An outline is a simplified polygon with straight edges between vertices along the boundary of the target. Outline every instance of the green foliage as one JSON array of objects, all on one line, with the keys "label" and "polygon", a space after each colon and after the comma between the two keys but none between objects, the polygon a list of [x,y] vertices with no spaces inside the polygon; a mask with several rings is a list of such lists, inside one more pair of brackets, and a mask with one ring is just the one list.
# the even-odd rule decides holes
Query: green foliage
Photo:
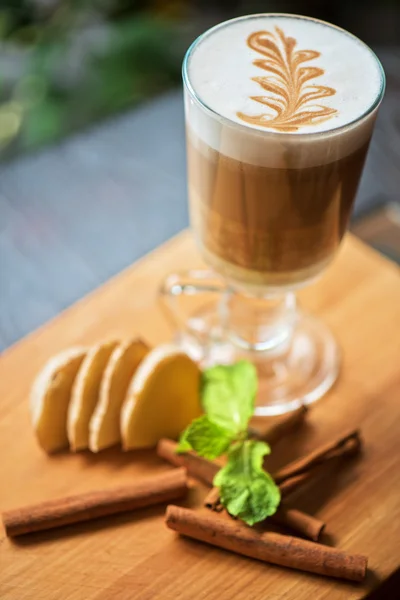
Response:
[{"label": "green foliage", "polygon": [[210,460],[214,459],[225,453],[234,439],[233,432],[212,422],[206,414],[201,417],[194,420],[181,437],[177,450],[178,453],[194,450],[200,455]]},{"label": "green foliage", "polygon": [[20,126],[6,128],[10,136],[1,140],[3,146],[17,136],[17,146],[24,148],[55,140],[75,129],[137,103],[179,83],[181,63],[187,42],[180,21],[167,19],[151,12],[143,12],[150,2],[126,2],[114,0],[65,0],[45,5],[38,2],[20,0],[0,9],[0,38],[6,48],[10,48],[11,59],[18,64],[18,70],[4,82],[0,72],[0,111],[2,105],[13,106],[16,110],[11,122],[20,122]]},{"label": "green foliage", "polygon": [[253,525],[275,513],[280,502],[280,491],[272,478],[263,468],[263,457],[271,452],[267,443],[247,439],[248,423],[254,412],[254,403],[257,390],[257,373],[253,364],[247,361],[240,361],[232,365],[219,365],[205,370],[202,375],[201,396],[202,405],[206,414],[192,422],[182,434],[178,447],[177,452],[182,453],[193,450],[207,459],[212,460],[224,454],[228,453],[228,462],[217,474],[214,480],[214,485],[219,487],[221,502],[231,515],[239,517],[249,525]]},{"label": "green foliage", "polygon": [[228,463],[217,473],[213,484],[219,488],[221,501],[231,515],[238,517],[250,525],[260,522],[275,513],[280,503],[280,491],[272,478],[263,468],[263,459],[265,455],[270,453],[270,448],[266,443],[259,441],[247,440],[233,445],[228,454]]},{"label": "green foliage", "polygon": [[202,380],[202,406],[211,420],[220,425],[237,433],[246,430],[248,422],[254,411],[254,404],[257,388],[257,373],[253,364],[244,360],[232,365],[218,365],[205,371]]}]

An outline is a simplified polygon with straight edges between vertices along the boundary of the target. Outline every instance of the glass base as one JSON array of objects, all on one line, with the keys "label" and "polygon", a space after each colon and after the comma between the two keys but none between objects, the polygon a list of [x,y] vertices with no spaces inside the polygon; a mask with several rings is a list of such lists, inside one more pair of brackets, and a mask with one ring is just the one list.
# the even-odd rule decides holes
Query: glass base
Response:
[{"label": "glass base", "polygon": [[[282,414],[296,409],[303,404],[309,404],[321,398],[333,385],[338,375],[340,360],[340,352],[334,337],[324,323],[312,316],[297,310],[292,323],[290,334],[282,343],[266,350],[258,350],[235,343],[228,331],[221,326],[220,316],[213,306],[192,317],[186,333],[179,332],[176,341],[181,347],[205,368],[217,364],[229,364],[242,359],[249,359],[256,365],[259,376],[259,390],[256,402],[255,415],[260,416],[268,416]],[[196,331],[196,335],[190,334],[190,330]],[[202,342],[198,341],[200,332]]]}]

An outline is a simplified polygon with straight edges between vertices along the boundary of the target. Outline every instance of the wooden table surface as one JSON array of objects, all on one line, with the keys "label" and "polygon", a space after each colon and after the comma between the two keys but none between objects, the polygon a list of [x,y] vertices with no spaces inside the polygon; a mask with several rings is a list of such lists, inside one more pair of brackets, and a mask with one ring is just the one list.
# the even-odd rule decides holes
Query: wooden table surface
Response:
[{"label": "wooden table surface", "polygon": [[[4,600],[55,600],[236,599],[347,599],[361,598],[383,580],[400,564],[400,467],[400,280],[398,268],[349,236],[333,266],[318,283],[300,293],[302,304],[322,317],[333,329],[343,349],[343,368],[336,388],[312,408],[308,425],[275,453],[275,464],[282,463],[353,426],[361,426],[366,443],[363,458],[344,467],[334,478],[319,480],[312,489],[297,499],[297,505],[327,520],[326,542],[349,551],[368,554],[370,570],[362,586],[267,565],[178,537],[163,525],[163,506],[31,536],[12,541],[0,531],[0,597]],[[137,476],[169,469],[151,451],[124,453],[115,448],[96,456],[86,452],[48,457],[38,448],[29,424],[28,397],[32,378],[50,356],[72,344],[89,344],[104,338],[142,336],[153,344],[167,340],[172,335],[156,303],[157,288],[163,276],[172,271],[201,265],[189,233],[183,233],[5,352],[0,360],[0,507],[11,508],[56,497],[131,481]],[[203,490],[197,490],[185,501],[191,505],[199,503]]]}]

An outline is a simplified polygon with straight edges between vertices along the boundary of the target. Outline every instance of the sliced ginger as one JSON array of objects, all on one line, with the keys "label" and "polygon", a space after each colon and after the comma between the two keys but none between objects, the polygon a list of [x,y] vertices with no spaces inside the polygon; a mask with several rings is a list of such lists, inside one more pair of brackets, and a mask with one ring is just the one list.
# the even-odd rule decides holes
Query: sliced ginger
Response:
[{"label": "sliced ginger", "polygon": [[40,445],[46,452],[50,453],[68,447],[67,426],[67,415],[71,392],[75,378],[87,352],[85,348],[76,347],[69,349],[50,359],[38,376],[33,385],[30,398],[30,407],[33,425]]},{"label": "sliced ginger", "polygon": [[190,422],[201,414],[200,397],[200,370],[196,363],[176,347],[171,345],[162,345],[153,350],[145,357],[134,375],[128,390],[126,399],[122,408],[121,419],[121,435],[124,449],[131,449],[153,447],[161,437],[177,438]]},{"label": "sliced ginger", "polygon": [[89,449],[96,453],[121,441],[120,424],[120,413],[131,380],[140,363],[150,349],[142,340],[135,340],[118,345],[114,350],[108,362],[101,382],[98,402],[89,424]]},{"label": "sliced ginger", "polygon": [[89,424],[94,410],[98,401],[101,381],[104,371],[112,353],[117,345],[117,342],[111,341],[94,347],[90,349],[81,365],[72,389],[71,399],[68,411],[67,426],[67,432],[70,445],[72,449],[76,451],[87,448],[89,444]]}]

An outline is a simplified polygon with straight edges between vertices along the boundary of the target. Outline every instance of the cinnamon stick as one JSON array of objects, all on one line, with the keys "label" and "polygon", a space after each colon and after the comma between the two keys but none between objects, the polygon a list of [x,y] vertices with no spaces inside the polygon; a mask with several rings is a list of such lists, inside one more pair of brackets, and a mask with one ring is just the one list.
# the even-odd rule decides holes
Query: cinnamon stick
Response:
[{"label": "cinnamon stick", "polygon": [[270,518],[273,522],[288,528],[300,534],[305,537],[314,541],[318,541],[325,527],[325,523],[315,517],[289,506],[285,503],[281,503],[277,512]]},{"label": "cinnamon stick", "polygon": [[[281,503],[278,511],[267,520],[283,526],[293,530],[307,538],[317,542],[325,526],[324,522],[299,510],[289,507],[285,503]],[[221,503],[218,488],[212,488],[204,502],[205,507],[216,512],[222,512],[224,507]]]},{"label": "cinnamon stick", "polygon": [[[282,497],[285,497],[307,483],[320,472],[324,464],[330,463],[335,459],[342,458],[346,456],[352,456],[359,452],[361,446],[361,442],[359,438],[350,438],[345,444],[328,455],[318,464],[311,464],[309,470],[305,470],[296,475],[288,476],[284,480],[279,483],[280,492]],[[296,470],[294,463],[290,463],[294,466],[294,473]],[[290,465],[287,465],[284,470],[286,470]]]},{"label": "cinnamon stick", "polygon": [[193,452],[181,454],[176,454],[177,443],[172,440],[164,438],[160,440],[157,446],[157,454],[175,466],[182,466],[186,468],[188,474],[193,477],[202,481],[211,486],[213,485],[213,480],[221,465],[219,465],[199,456]]},{"label": "cinnamon stick", "polygon": [[207,508],[216,512],[220,512],[223,510],[223,506],[221,503],[220,499],[219,488],[215,487],[212,487],[205,498],[204,502],[204,506]]},{"label": "cinnamon stick", "polygon": [[[187,469],[188,475],[200,480],[212,487],[214,477],[219,470],[220,466],[193,453],[176,454],[177,443],[168,439],[163,439],[158,443],[157,450],[158,455],[174,465],[179,466],[183,466]],[[325,525],[322,521],[295,509],[287,508],[280,514],[279,523],[285,525],[299,533],[314,540],[318,540],[318,537]],[[214,504],[216,501],[215,495],[220,496],[216,487],[212,497],[209,501],[210,505],[208,508],[214,509]],[[274,520],[275,515],[271,518]]]},{"label": "cinnamon stick", "polygon": [[276,419],[272,425],[268,424],[262,428],[251,428],[249,431],[250,437],[267,442],[271,447],[297,429],[304,420],[309,409],[304,405],[303,405],[288,415],[286,414]]},{"label": "cinnamon stick", "polygon": [[[314,541],[318,541],[321,534],[325,527],[325,523],[315,517],[296,509],[289,507],[286,503],[281,503],[278,510],[274,515],[270,516],[267,520],[291,529],[301,535]],[[212,488],[204,500],[204,506],[210,510],[221,513],[224,507],[221,503],[218,488]]]},{"label": "cinnamon stick", "polygon": [[353,430],[340,438],[332,442],[326,443],[310,453],[288,464],[272,476],[278,485],[291,478],[296,477],[325,462],[341,456],[347,456],[355,454],[360,451],[361,445],[360,430]]},{"label": "cinnamon stick", "polygon": [[269,563],[323,575],[356,581],[362,581],[365,577],[367,566],[367,557],[357,554],[349,554],[337,549],[301,539],[270,532],[260,532],[246,526],[239,521],[225,519],[213,513],[203,513],[175,506],[168,506],[166,514],[166,525],[178,533],[227,550]]},{"label": "cinnamon stick", "polygon": [[307,471],[301,474],[287,479],[283,481],[279,484],[279,488],[281,493],[281,498],[286,497],[293,492],[306,483],[315,476],[315,471],[318,469],[316,468],[309,471]]},{"label": "cinnamon stick", "polygon": [[[310,480],[321,467],[321,465],[336,458],[353,455],[358,452],[361,446],[359,431],[355,430],[330,443],[326,444],[307,455],[289,464],[275,474],[274,479],[279,485],[282,498],[287,496]],[[282,511],[281,516],[276,514],[272,517],[273,521],[292,528],[317,542],[325,525],[323,522],[299,511],[293,515],[292,509]],[[206,507],[217,512],[222,510],[217,487],[213,488],[207,496],[204,503]]]},{"label": "cinnamon stick", "polygon": [[100,517],[133,510],[180,498],[187,492],[187,479],[185,469],[176,469],[166,473],[144,478],[129,486],[91,492],[58,499],[4,512],[2,516],[6,534],[11,537],[90,520]]}]

